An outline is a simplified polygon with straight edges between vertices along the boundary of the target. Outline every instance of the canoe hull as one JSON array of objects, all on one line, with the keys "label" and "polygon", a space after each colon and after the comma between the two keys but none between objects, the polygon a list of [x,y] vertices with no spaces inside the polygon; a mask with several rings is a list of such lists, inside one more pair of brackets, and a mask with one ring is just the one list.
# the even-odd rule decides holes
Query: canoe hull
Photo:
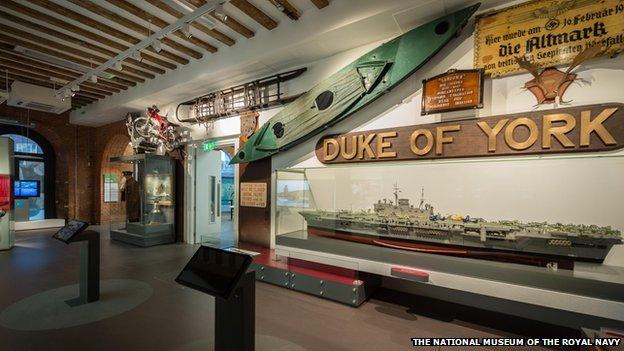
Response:
[{"label": "canoe hull", "polygon": [[[432,57],[455,37],[478,8],[478,4],[435,20],[414,29],[386,43],[362,56],[316,86],[286,107],[263,125],[233,157],[231,163],[243,163],[261,159],[290,148],[302,142],[360,110],[399,84],[429,61]],[[331,82],[339,82],[341,77],[353,75],[355,71],[359,75],[361,82],[360,88],[351,79],[345,94],[341,89],[341,85],[332,86]],[[323,105],[331,100],[330,107]]]}]

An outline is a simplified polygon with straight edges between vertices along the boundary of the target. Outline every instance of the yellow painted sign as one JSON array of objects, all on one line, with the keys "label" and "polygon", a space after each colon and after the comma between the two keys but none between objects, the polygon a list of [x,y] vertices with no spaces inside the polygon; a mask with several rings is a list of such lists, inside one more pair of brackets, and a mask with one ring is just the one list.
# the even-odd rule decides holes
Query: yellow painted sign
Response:
[{"label": "yellow painted sign", "polygon": [[601,55],[612,55],[624,50],[624,0],[535,0],[498,11],[484,14],[477,18],[475,33],[475,47],[474,62],[475,68],[484,68],[486,74],[497,76],[520,73],[521,70],[513,57],[524,57],[539,67],[546,67],[570,63],[576,55],[586,48],[599,43],[608,49]]}]

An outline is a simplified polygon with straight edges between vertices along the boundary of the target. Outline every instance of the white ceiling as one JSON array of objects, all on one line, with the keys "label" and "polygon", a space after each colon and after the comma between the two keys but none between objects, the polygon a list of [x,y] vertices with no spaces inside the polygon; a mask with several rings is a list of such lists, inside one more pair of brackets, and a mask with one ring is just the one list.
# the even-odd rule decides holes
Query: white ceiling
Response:
[{"label": "white ceiling", "polygon": [[[193,60],[188,64],[165,74],[72,112],[71,121],[78,124],[98,126],[123,119],[127,111],[142,111],[147,105],[164,105],[191,99],[203,94],[256,78],[280,72],[290,68],[303,66],[317,60],[363,45],[394,37],[410,29],[450,12],[477,2],[469,0],[330,0],[330,6],[320,10],[316,9],[309,0],[290,0],[292,4],[301,10],[302,16],[297,22],[289,20],[267,1],[251,0],[253,4],[280,21],[280,25],[270,32],[257,24],[250,26],[257,34],[249,40],[240,40],[232,47],[222,47],[215,55],[208,55],[199,60]],[[481,11],[513,2],[502,0],[483,0]],[[230,5],[225,10],[239,18],[246,16]],[[88,16],[86,11],[60,0],[54,0]],[[218,29],[235,38],[241,37],[220,24]],[[154,13],[168,21],[173,19],[155,8]],[[116,23],[109,22],[110,27],[120,28]],[[210,42],[214,40],[204,35],[203,40]],[[135,4],[142,3],[138,0],[130,0]]]}]

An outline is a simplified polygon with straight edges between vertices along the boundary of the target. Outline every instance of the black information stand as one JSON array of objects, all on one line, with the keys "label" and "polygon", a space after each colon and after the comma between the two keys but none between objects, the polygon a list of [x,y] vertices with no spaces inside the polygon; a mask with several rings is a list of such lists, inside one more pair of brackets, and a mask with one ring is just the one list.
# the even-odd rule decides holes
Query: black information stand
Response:
[{"label": "black information stand", "polygon": [[99,233],[91,230],[85,230],[88,225],[86,222],[75,220],[70,220],[65,227],[61,228],[58,232],[53,235],[54,238],[67,244],[76,242],[80,242],[80,267],[79,290],[79,297],[65,301],[69,306],[73,307],[97,301],[99,300],[100,286],[99,272],[100,270],[100,246]]},{"label": "black information stand", "polygon": [[255,347],[255,273],[247,270],[252,260],[251,256],[206,246],[201,246],[175,280],[179,283],[215,297],[215,351],[253,351]]}]

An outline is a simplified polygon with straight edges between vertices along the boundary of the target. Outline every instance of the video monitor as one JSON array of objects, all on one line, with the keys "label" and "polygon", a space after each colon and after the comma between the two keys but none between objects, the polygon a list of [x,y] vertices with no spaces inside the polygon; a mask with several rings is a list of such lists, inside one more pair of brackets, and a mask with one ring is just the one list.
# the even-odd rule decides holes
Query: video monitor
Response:
[{"label": "video monitor", "polygon": [[14,198],[23,198],[40,197],[40,182],[37,180],[16,180],[14,183]]},{"label": "video monitor", "polygon": [[65,243],[69,243],[74,236],[83,231],[87,228],[89,224],[83,221],[73,219],[68,221],[66,225],[56,232],[52,237]]},{"label": "video monitor", "polygon": [[252,257],[248,255],[206,246],[201,246],[186,265],[176,279],[176,282],[194,289],[208,294],[217,297],[228,299],[252,261]]}]

